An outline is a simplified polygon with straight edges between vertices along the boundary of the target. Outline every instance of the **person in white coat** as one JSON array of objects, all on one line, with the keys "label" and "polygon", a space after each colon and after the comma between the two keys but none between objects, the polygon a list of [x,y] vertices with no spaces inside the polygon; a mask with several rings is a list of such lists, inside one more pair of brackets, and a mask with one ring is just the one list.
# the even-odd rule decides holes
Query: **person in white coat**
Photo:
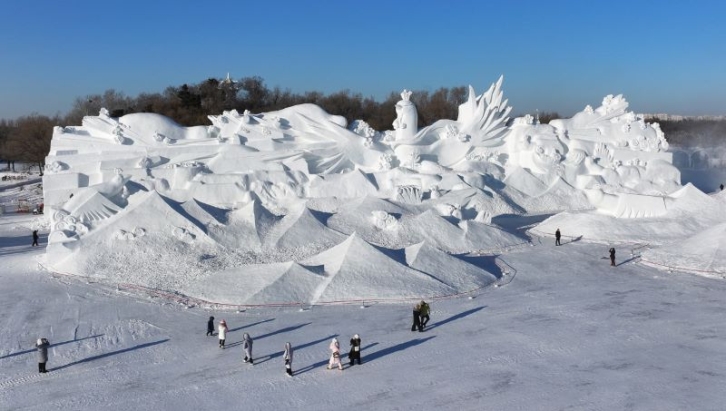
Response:
[{"label": "person in white coat", "polygon": [[49,341],[45,338],[39,338],[36,343],[36,347],[38,352],[38,363],[39,373],[47,373],[46,366],[48,359],[48,348],[50,345]]},{"label": "person in white coat", "polygon": [[219,347],[223,349],[225,348],[225,344],[226,334],[228,331],[227,322],[223,319],[219,322],[218,329]]},{"label": "person in white coat", "polygon": [[252,352],[253,344],[253,340],[249,334],[244,332],[243,337],[243,348],[245,353],[244,362],[247,363],[253,364]]},{"label": "person in white coat", "polygon": [[332,369],[336,364],[339,370],[344,370],[340,359],[340,350],[339,343],[337,338],[333,338],[331,342],[329,347],[331,351],[331,354],[327,368],[328,369]]},{"label": "person in white coat", "polygon": [[290,342],[286,342],[285,344],[285,348],[283,357],[285,365],[286,370],[286,374],[289,376],[293,375],[292,371],[293,349]]}]

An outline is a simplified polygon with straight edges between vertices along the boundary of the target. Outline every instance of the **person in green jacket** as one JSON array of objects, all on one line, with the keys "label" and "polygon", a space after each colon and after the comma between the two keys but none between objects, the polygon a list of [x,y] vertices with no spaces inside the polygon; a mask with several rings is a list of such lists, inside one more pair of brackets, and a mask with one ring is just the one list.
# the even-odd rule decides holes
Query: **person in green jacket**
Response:
[{"label": "person in green jacket", "polygon": [[425,329],[426,325],[430,319],[429,312],[430,314],[430,308],[428,304],[424,301],[422,300],[420,304],[420,324],[419,331],[423,331]]}]

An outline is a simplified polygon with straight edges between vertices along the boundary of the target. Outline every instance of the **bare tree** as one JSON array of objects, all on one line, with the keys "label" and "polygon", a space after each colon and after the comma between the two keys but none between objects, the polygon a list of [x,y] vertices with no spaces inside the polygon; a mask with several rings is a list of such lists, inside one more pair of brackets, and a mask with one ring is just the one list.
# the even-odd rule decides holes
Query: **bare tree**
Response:
[{"label": "bare tree", "polygon": [[42,176],[45,165],[45,158],[48,154],[50,150],[50,143],[53,131],[53,127],[61,122],[59,118],[52,118],[36,114],[28,116],[22,117],[16,120],[15,127],[11,130],[8,142],[10,151],[18,156],[18,160],[26,161],[38,165]]},{"label": "bare tree", "polygon": [[15,126],[14,121],[10,121],[3,119],[0,122],[0,158],[7,163],[7,169],[10,171],[15,171],[15,161],[19,160],[20,155],[16,148],[17,148],[11,141],[11,134]]}]

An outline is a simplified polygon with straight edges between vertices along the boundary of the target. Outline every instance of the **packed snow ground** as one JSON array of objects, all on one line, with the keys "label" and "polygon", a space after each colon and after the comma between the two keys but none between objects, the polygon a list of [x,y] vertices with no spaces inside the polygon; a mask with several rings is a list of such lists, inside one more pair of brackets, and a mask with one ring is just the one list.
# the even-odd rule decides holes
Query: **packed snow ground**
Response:
[{"label": "packed snow ground", "polygon": [[[425,333],[410,332],[411,306],[386,304],[315,307],[309,310],[267,308],[235,312],[212,311],[126,293],[71,277],[56,277],[38,268],[45,247],[31,248],[30,230],[36,218],[29,216],[2,216],[0,223],[0,409],[148,410],[252,409],[259,410],[407,409],[514,410],[722,410],[726,401],[726,350],[724,314],[726,310],[726,281],[687,274],[659,271],[639,264],[628,252],[628,246],[617,244],[619,266],[610,268],[605,245],[576,240],[555,248],[551,238],[534,238],[531,245],[499,257],[517,271],[509,284],[487,288],[472,299],[464,298],[433,302],[430,327]],[[326,371],[329,339],[338,335],[344,352],[354,332],[362,335],[362,366]],[[225,351],[217,348],[217,338],[204,336],[208,315],[227,320],[230,330]],[[43,335],[51,341],[47,375],[38,375],[33,342]],[[254,337],[255,366],[243,364],[240,342],[244,331]],[[292,378],[285,376],[281,351],[288,340],[295,348]],[[47,243],[46,232],[41,231],[41,247]]]}]

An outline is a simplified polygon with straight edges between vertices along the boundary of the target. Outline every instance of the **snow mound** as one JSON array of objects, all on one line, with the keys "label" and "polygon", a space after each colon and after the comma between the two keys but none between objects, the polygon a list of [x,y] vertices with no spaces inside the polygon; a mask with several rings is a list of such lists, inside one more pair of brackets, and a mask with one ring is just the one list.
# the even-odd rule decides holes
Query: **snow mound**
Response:
[{"label": "snow mound", "polygon": [[686,237],[660,247],[646,250],[641,257],[643,261],[664,269],[674,269],[693,272],[704,275],[726,278],[726,223],[722,223],[706,229],[701,232]]}]

